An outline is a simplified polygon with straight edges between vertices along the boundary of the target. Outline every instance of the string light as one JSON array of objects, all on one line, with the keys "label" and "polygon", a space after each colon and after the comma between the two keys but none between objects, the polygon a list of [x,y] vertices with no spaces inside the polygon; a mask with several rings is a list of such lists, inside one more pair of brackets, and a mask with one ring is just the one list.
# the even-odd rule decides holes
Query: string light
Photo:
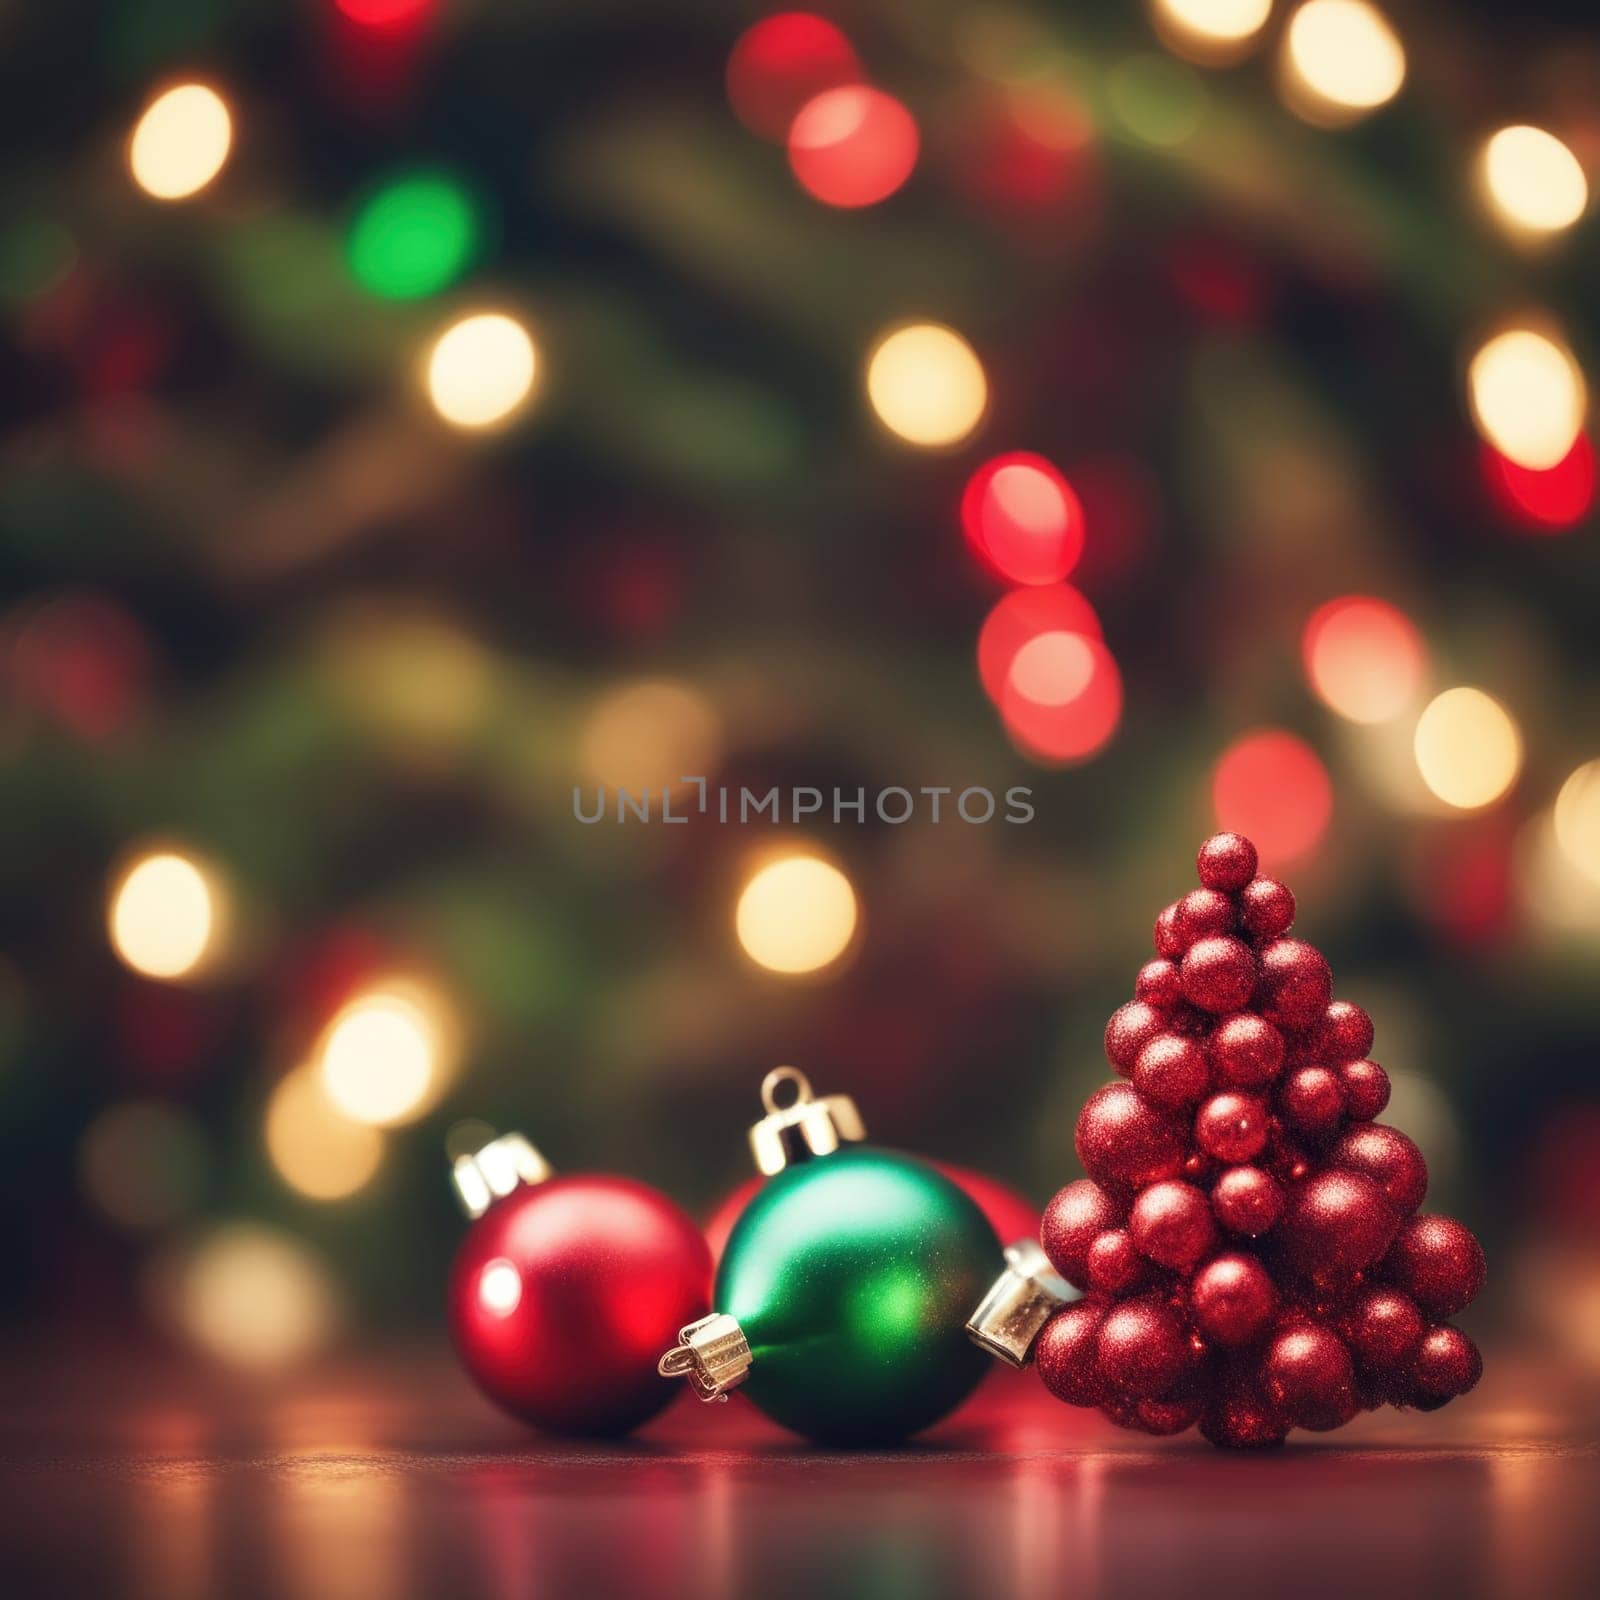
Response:
[{"label": "string light", "polygon": [[735,43],[727,65],[727,91],[735,114],[753,133],[776,142],[783,141],[800,109],[827,89],[859,82],[860,64],[848,39],[831,21],[807,12],[784,12],[766,18],[749,27]]},{"label": "string light", "polygon": [[749,879],[737,902],[735,922],[738,941],[750,959],[771,971],[791,975],[814,973],[836,962],[850,945],[857,925],[858,911],[855,893],[848,879],[836,866],[814,855],[791,855],[761,866]]},{"label": "string light", "polygon": [[167,90],[150,103],[135,125],[128,147],[128,164],[135,182],[150,196],[163,200],[185,199],[201,191],[218,175],[227,159],[232,141],[232,120],[226,103],[215,90],[201,83],[186,83]]},{"label": "string light", "polygon": [[906,442],[925,448],[944,448],[960,442],[976,429],[986,410],[988,394],[984,370],[970,344],[951,328],[936,323],[915,323],[900,327],[881,337],[868,355],[866,385],[870,405],[884,426]]},{"label": "string light", "polygon": [[1014,652],[999,704],[1006,730],[1017,747],[1035,760],[1052,766],[1084,762],[1103,748],[1117,728],[1124,703],[1121,675],[1111,654],[1098,634],[1054,630],[1035,633]]},{"label": "string light", "polygon": [[1583,426],[1587,397],[1583,374],[1567,347],[1542,333],[1523,326],[1499,333],[1482,345],[1471,358],[1468,371],[1469,400],[1476,425],[1487,442],[1518,466],[1538,471],[1555,467],[1572,449]]},{"label": "string light", "polygon": [[351,270],[358,281],[371,292],[387,299],[415,299],[435,294],[456,280],[470,262],[478,247],[479,223],[476,208],[466,188],[446,173],[415,173],[390,180],[370,196],[359,209],[351,225],[347,249]]},{"label": "string light", "polygon": [[1591,760],[1575,770],[1563,784],[1554,806],[1553,823],[1557,844],[1568,862],[1595,885],[1600,886],[1600,760]]},{"label": "string light", "polygon": [[434,406],[444,420],[463,429],[484,429],[503,423],[523,407],[535,384],[538,354],[526,329],[512,317],[497,312],[464,317],[445,330],[434,344],[427,365],[427,386]]},{"label": "string light", "polygon": [[1442,692],[1424,709],[1414,732],[1413,747],[1418,770],[1431,793],[1448,805],[1460,809],[1480,809],[1501,797],[1515,780],[1521,763],[1521,740],[1514,720],[1496,700],[1478,688],[1460,686]]},{"label": "string light", "polygon": [[909,111],[890,95],[863,85],[848,85],[824,91],[806,103],[795,118],[788,135],[789,162],[798,182],[816,199],[839,208],[857,208],[878,203],[898,190],[911,175],[918,157],[919,139],[916,124]]},{"label": "string light", "polygon": [[380,1127],[408,1122],[422,1113],[441,1093],[450,1063],[450,1029],[447,1011],[438,997],[419,985],[394,983],[365,992],[346,1005],[330,1023],[319,1051],[322,1081],[334,1104],[350,1118]]},{"label": "string light", "polygon": [[1223,65],[1239,60],[1256,44],[1272,10],[1272,0],[1151,0],[1152,19],[1164,41],[1176,51],[1204,65]]},{"label": "string light", "polygon": [[1482,448],[1483,467],[1492,494],[1520,523],[1539,531],[1559,533],[1585,522],[1595,507],[1597,479],[1595,450],[1586,436],[1580,432],[1566,456],[1549,468],[1537,470],[1519,465],[1486,443]]},{"label": "string light", "polygon": [[989,460],[974,473],[964,491],[961,514],[964,531],[973,550],[997,572],[1011,581],[1031,585],[1053,584],[1064,578],[1076,565],[1084,544],[1084,518],[1080,503],[1062,474],[1046,458],[1026,452],[1014,452]]},{"label": "string light", "polygon": [[1568,145],[1545,130],[1529,125],[1514,125],[1499,130],[1486,141],[1479,162],[1479,177],[1491,208],[1501,222],[1514,232],[1549,234],[1565,230],[1581,219],[1588,205],[1588,184],[1582,167]]},{"label": "string light", "polygon": [[1285,96],[1292,109],[1307,120],[1326,125],[1343,125],[1357,120],[1392,100],[1403,85],[1407,63],[1401,42],[1383,14],[1366,0],[1309,0],[1292,16],[1284,38],[1282,73]]},{"label": "string light", "polygon": [[977,648],[979,676],[987,695],[998,707],[1003,701],[1018,652],[1035,637],[1054,632],[1102,637],[1101,623],[1091,604],[1076,588],[1062,584],[1045,587],[1017,588],[993,606],[980,631]]},{"label": "string light", "polygon": [[179,850],[161,850],[140,854],[116,877],[109,897],[108,928],[113,948],[126,965],[143,976],[171,981],[194,977],[217,951],[221,891],[215,872]]},{"label": "string light", "polygon": [[312,1200],[332,1201],[346,1198],[364,1188],[380,1168],[383,1151],[383,1137],[367,1123],[353,1120],[334,1104],[322,1075],[313,1068],[301,1067],[287,1074],[274,1089],[265,1116],[264,1137],[268,1153],[281,1178],[291,1187]]},{"label": "string light", "polygon": [[1416,628],[1402,612],[1383,601],[1359,596],[1346,596],[1321,606],[1308,621],[1302,639],[1302,653],[1307,675],[1316,693],[1334,712],[1356,723],[1381,723],[1402,713],[1418,694],[1426,664],[1425,650]]},{"label": "string light", "polygon": [[1318,846],[1332,818],[1333,789],[1325,764],[1305,742],[1282,729],[1257,729],[1239,738],[1219,757],[1212,780],[1213,807],[1219,828],[1245,834],[1255,842],[1264,862],[1278,867],[1308,856]]}]

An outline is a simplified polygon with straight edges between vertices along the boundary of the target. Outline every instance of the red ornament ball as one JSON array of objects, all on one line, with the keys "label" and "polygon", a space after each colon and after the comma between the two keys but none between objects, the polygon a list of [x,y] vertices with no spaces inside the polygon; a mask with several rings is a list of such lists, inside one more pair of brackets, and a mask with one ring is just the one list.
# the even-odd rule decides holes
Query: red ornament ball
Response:
[{"label": "red ornament ball", "polygon": [[1278,1029],[1254,1013],[1239,1012],[1220,1021],[1211,1037],[1211,1056],[1219,1084],[1231,1088],[1257,1088],[1271,1081],[1280,1073],[1284,1057],[1284,1040]]},{"label": "red ornament ball", "polygon": [[1291,1073],[1280,1088],[1277,1104],[1285,1125],[1296,1133],[1311,1139],[1325,1137],[1338,1129],[1344,1119],[1344,1092],[1340,1078],[1332,1069],[1321,1066],[1305,1066]]},{"label": "red ornament ball", "polygon": [[1101,1233],[1119,1227],[1126,1215],[1124,1208],[1096,1183],[1088,1179],[1080,1179],[1065,1186],[1048,1203],[1041,1218],[1040,1243],[1051,1263],[1064,1278],[1080,1288],[1088,1288],[1087,1259],[1089,1248]]},{"label": "red ornament ball", "polygon": [[1137,1000],[1124,1005],[1114,1012],[1107,1024],[1104,1037],[1105,1050],[1109,1063],[1123,1076],[1128,1076],[1146,1043],[1166,1028],[1166,1018],[1152,1005]]},{"label": "red ornament ball", "polygon": [[1113,1083],[1097,1091],[1081,1110],[1076,1131],[1075,1149],[1088,1175],[1107,1189],[1126,1193],[1179,1174],[1185,1154],[1182,1128],[1169,1115],[1147,1102],[1127,1083]]},{"label": "red ornament ball", "polygon": [[1259,1011],[1279,1028],[1298,1032],[1312,1026],[1326,1010],[1331,1000],[1332,976],[1326,960],[1315,947],[1301,940],[1281,938],[1266,945],[1260,955]]},{"label": "red ornament ball", "polygon": [[1474,1235],[1459,1222],[1440,1216],[1413,1216],[1400,1229],[1383,1264],[1384,1276],[1413,1298],[1427,1315],[1443,1318],[1456,1314],[1472,1301],[1481,1290],[1487,1274],[1483,1250]]},{"label": "red ornament ball", "polygon": [[1173,961],[1158,957],[1141,968],[1135,983],[1135,1000],[1160,1009],[1168,1009],[1182,1000],[1178,968]]},{"label": "red ornament ball", "polygon": [[1186,947],[1205,937],[1229,933],[1235,927],[1236,917],[1234,905],[1228,896],[1215,889],[1202,888],[1190,892],[1177,902],[1176,925]]},{"label": "red ornament ball", "polygon": [[1231,1166],[1219,1175],[1211,1191],[1211,1203],[1218,1220],[1227,1231],[1238,1235],[1255,1236],[1269,1231],[1281,1217],[1285,1199],[1281,1185],[1268,1173],[1254,1165]]},{"label": "red ornament ball", "polygon": [[1181,930],[1178,903],[1166,907],[1158,915],[1153,929],[1154,944],[1158,955],[1165,958],[1175,960],[1181,957],[1188,945]]},{"label": "red ornament ball", "polygon": [[1098,1406],[1104,1393],[1104,1380],[1099,1366],[1097,1337],[1106,1314],[1103,1304],[1081,1301],[1055,1313],[1040,1333],[1033,1349],[1034,1364],[1047,1390],[1063,1402],[1080,1406]]},{"label": "red ornament ball", "polygon": [[1328,1157],[1330,1164],[1348,1171],[1363,1173],[1377,1183],[1399,1215],[1406,1216],[1417,1210],[1425,1195],[1428,1183],[1427,1167],[1421,1152],[1412,1140],[1398,1130],[1381,1124],[1366,1124],[1348,1130],[1331,1149]]},{"label": "red ornament ball", "polygon": [[1199,848],[1196,864],[1199,880],[1204,887],[1228,894],[1236,893],[1245,888],[1255,876],[1257,867],[1257,850],[1251,841],[1236,833],[1223,832],[1208,838]]},{"label": "red ornament ball", "polygon": [[1421,1311],[1408,1296],[1392,1289],[1376,1288],[1364,1292],[1349,1309],[1342,1322],[1342,1331],[1355,1357],[1365,1370],[1388,1376],[1407,1367],[1422,1338],[1425,1326]]},{"label": "red ornament ball", "polygon": [[1383,1068],[1373,1061],[1364,1059],[1344,1063],[1338,1070],[1345,1093],[1346,1112],[1350,1118],[1359,1122],[1371,1121],[1385,1109],[1390,1097],[1390,1081]]},{"label": "red ornament ball", "polygon": [[1346,1001],[1335,1000],[1327,1007],[1317,1032],[1317,1051],[1319,1059],[1329,1065],[1337,1066],[1366,1056],[1374,1043],[1374,1027],[1370,1016],[1360,1007]]},{"label": "red ornament ball", "polygon": [[1218,1447],[1236,1449],[1252,1449],[1281,1445],[1289,1429],[1289,1424],[1252,1383],[1242,1378],[1227,1382],[1203,1413],[1200,1423],[1201,1434]]},{"label": "red ornament ball", "polygon": [[1144,1399],[1135,1403],[1128,1414],[1114,1418],[1120,1425],[1154,1436],[1171,1436],[1184,1432],[1199,1419],[1203,1406],[1202,1401],[1197,1395],[1166,1399]]},{"label": "red ornament ball", "polygon": [[1357,1409],[1353,1364],[1349,1350],[1333,1332],[1313,1322],[1287,1327],[1270,1343],[1263,1366],[1263,1380],[1267,1395],[1277,1409],[1295,1425],[1318,1431],[1335,1428],[1351,1420]]},{"label": "red ornament ball", "polygon": [[1444,1325],[1429,1330],[1422,1338],[1412,1367],[1412,1377],[1419,1396],[1428,1401],[1444,1401],[1467,1392],[1475,1386],[1482,1374],[1481,1355],[1472,1340],[1454,1326]]},{"label": "red ornament ball", "polygon": [[1116,1228],[1100,1233],[1091,1244],[1086,1255],[1087,1288],[1093,1293],[1114,1296],[1124,1294],[1138,1285],[1147,1275],[1147,1264],[1140,1254],[1132,1234],[1126,1228]]},{"label": "red ornament ball", "polygon": [[1108,1311],[1100,1326],[1096,1343],[1099,1369],[1109,1389],[1134,1400],[1161,1397],[1173,1388],[1186,1369],[1191,1351],[1175,1314],[1165,1302],[1151,1295],[1121,1302]]},{"label": "red ornament ball", "polygon": [[1249,1162],[1265,1148],[1268,1129],[1268,1116],[1263,1102],[1256,1097],[1232,1091],[1225,1091],[1212,1096],[1202,1105],[1196,1115],[1194,1130],[1196,1141],[1204,1152],[1219,1161],[1231,1164]]},{"label": "red ornament ball", "polygon": [[1176,1034],[1158,1034],[1143,1047],[1135,1063],[1131,1076],[1132,1084],[1138,1092],[1157,1105],[1173,1110],[1187,1110],[1198,1102],[1208,1087],[1209,1073],[1205,1050],[1193,1037]]},{"label": "red ornament ball", "polygon": [[677,1388],[655,1370],[660,1354],[674,1343],[679,1329],[708,1312],[712,1265],[706,1242],[690,1217],[658,1191],[627,1178],[574,1174],[520,1187],[496,1200],[472,1224],[455,1258],[449,1293],[450,1322],[456,1351],[478,1385],[506,1410],[541,1429],[567,1434],[607,1437],[628,1431],[662,1410]]},{"label": "red ornament ball", "polygon": [[1216,1230],[1207,1195],[1202,1189],[1186,1182],[1171,1180],[1152,1184],[1141,1193],[1130,1211],[1131,1240],[1143,1255],[1163,1267],[1183,1271],[1193,1268],[1215,1246]]},{"label": "red ornament ball", "polygon": [[1269,942],[1282,936],[1292,926],[1296,912],[1295,897],[1285,885],[1273,878],[1259,877],[1251,881],[1239,894],[1239,921],[1244,930],[1259,942]]},{"label": "red ornament ball", "polygon": [[1194,1324],[1203,1337],[1219,1345],[1229,1347],[1250,1345],[1266,1330],[1277,1307],[1278,1295],[1272,1279],[1257,1257],[1243,1253],[1230,1253],[1214,1257],[1196,1274],[1190,1287],[1189,1302]]},{"label": "red ornament ball", "polygon": [[1188,947],[1180,967],[1180,981],[1184,996],[1193,1004],[1212,1014],[1236,1011],[1250,1000],[1257,981],[1256,961],[1248,946],[1231,935],[1214,935],[1201,938]]},{"label": "red ornament ball", "polygon": [[1376,1182],[1362,1174],[1329,1169],[1307,1179],[1290,1192],[1279,1232],[1290,1266],[1306,1276],[1357,1271],[1373,1265],[1383,1256],[1395,1234],[1399,1218]]}]

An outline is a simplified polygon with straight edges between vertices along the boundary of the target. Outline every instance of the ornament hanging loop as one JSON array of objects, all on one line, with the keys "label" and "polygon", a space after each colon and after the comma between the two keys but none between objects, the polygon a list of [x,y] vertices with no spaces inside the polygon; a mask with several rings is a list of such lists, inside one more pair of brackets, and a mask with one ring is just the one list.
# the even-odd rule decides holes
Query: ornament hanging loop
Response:
[{"label": "ornament hanging loop", "polygon": [[678,1343],[661,1356],[657,1367],[658,1373],[666,1378],[686,1377],[697,1397],[705,1403],[726,1401],[727,1392],[745,1381],[752,1361],[750,1346],[737,1320],[724,1313],[713,1313],[682,1328],[678,1335]]},{"label": "ornament hanging loop", "polygon": [[[762,1104],[769,1116],[780,1114],[814,1098],[814,1093],[808,1076],[798,1068],[786,1064],[768,1071],[762,1082],[760,1092]],[[783,1105],[779,1100],[779,1093],[784,1084],[793,1084],[794,1098]]]},{"label": "ornament hanging loop", "polygon": [[1041,1246],[1032,1239],[1023,1239],[1005,1248],[1006,1269],[994,1282],[966,1324],[967,1334],[978,1346],[1013,1368],[1024,1368],[1031,1358],[1033,1344],[1047,1321],[1064,1306],[1079,1298],[1078,1292],[1055,1272]]},{"label": "ornament hanging loop", "polygon": [[[769,1177],[800,1161],[831,1154],[843,1145],[863,1140],[867,1133],[855,1102],[848,1095],[815,1096],[806,1073],[792,1066],[779,1066],[764,1077],[760,1093],[766,1115],[749,1130],[749,1141],[756,1168]],[[779,1097],[787,1085],[793,1085],[794,1097],[785,1102]]]}]

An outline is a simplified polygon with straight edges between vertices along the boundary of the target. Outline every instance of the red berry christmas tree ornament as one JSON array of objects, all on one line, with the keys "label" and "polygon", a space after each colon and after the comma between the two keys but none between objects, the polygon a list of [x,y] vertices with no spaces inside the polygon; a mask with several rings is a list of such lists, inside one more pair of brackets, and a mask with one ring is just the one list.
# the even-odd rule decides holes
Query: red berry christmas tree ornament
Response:
[{"label": "red berry christmas tree ornament", "polygon": [[453,1186],[473,1222],[456,1255],[449,1290],[450,1323],[457,1354],[481,1389],[506,1410],[541,1429],[573,1435],[608,1436],[627,1432],[659,1412],[677,1392],[656,1370],[660,1350],[683,1324],[706,1313],[712,1268],[708,1248],[693,1219],[659,1191],[628,1178],[594,1174],[556,1176],[527,1139],[511,1134],[479,1141],[452,1163]]},{"label": "red berry christmas tree ornament", "polygon": [[1449,1322],[1482,1288],[1486,1263],[1477,1239],[1458,1221],[1417,1214],[1429,1180],[1423,1156],[1403,1132],[1377,1122],[1390,1086],[1372,1059],[1373,1025],[1360,1007],[1333,999],[1330,967],[1314,946],[1288,936],[1295,900],[1284,884],[1257,874],[1256,849],[1238,834],[1218,834],[1199,849],[1199,887],[1162,911],[1154,923],[1157,958],[1140,970],[1133,1000],[1110,1017],[1104,1047],[1120,1079],[1095,1092],[1079,1114],[1075,1146],[1088,1176],[1064,1187],[1046,1207],[1040,1239],[1051,1264],[1086,1297],[1050,1316],[1029,1352],[1049,1392],[1071,1404],[1097,1407],[1121,1426],[1162,1435],[1197,1425],[1219,1447],[1277,1445],[1291,1429],[1332,1430],[1381,1403],[1432,1409],[1474,1387],[1482,1364],[1473,1342]]}]

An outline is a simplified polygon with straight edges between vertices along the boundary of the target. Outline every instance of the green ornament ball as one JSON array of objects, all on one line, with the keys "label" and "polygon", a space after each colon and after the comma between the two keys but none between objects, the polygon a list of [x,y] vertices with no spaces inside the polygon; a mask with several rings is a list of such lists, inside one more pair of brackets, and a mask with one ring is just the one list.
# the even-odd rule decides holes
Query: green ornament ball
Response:
[{"label": "green ornament ball", "polygon": [[885,1443],[906,1437],[945,1416],[977,1386],[989,1364],[964,1331],[965,1322],[1004,1263],[995,1230],[972,1200],[930,1165],[903,1154],[859,1145],[784,1169],[760,1190],[733,1227],[718,1270],[712,1304],[739,1321],[753,1357],[744,1391],[759,1410],[794,1431],[817,1440],[845,1444]]}]

